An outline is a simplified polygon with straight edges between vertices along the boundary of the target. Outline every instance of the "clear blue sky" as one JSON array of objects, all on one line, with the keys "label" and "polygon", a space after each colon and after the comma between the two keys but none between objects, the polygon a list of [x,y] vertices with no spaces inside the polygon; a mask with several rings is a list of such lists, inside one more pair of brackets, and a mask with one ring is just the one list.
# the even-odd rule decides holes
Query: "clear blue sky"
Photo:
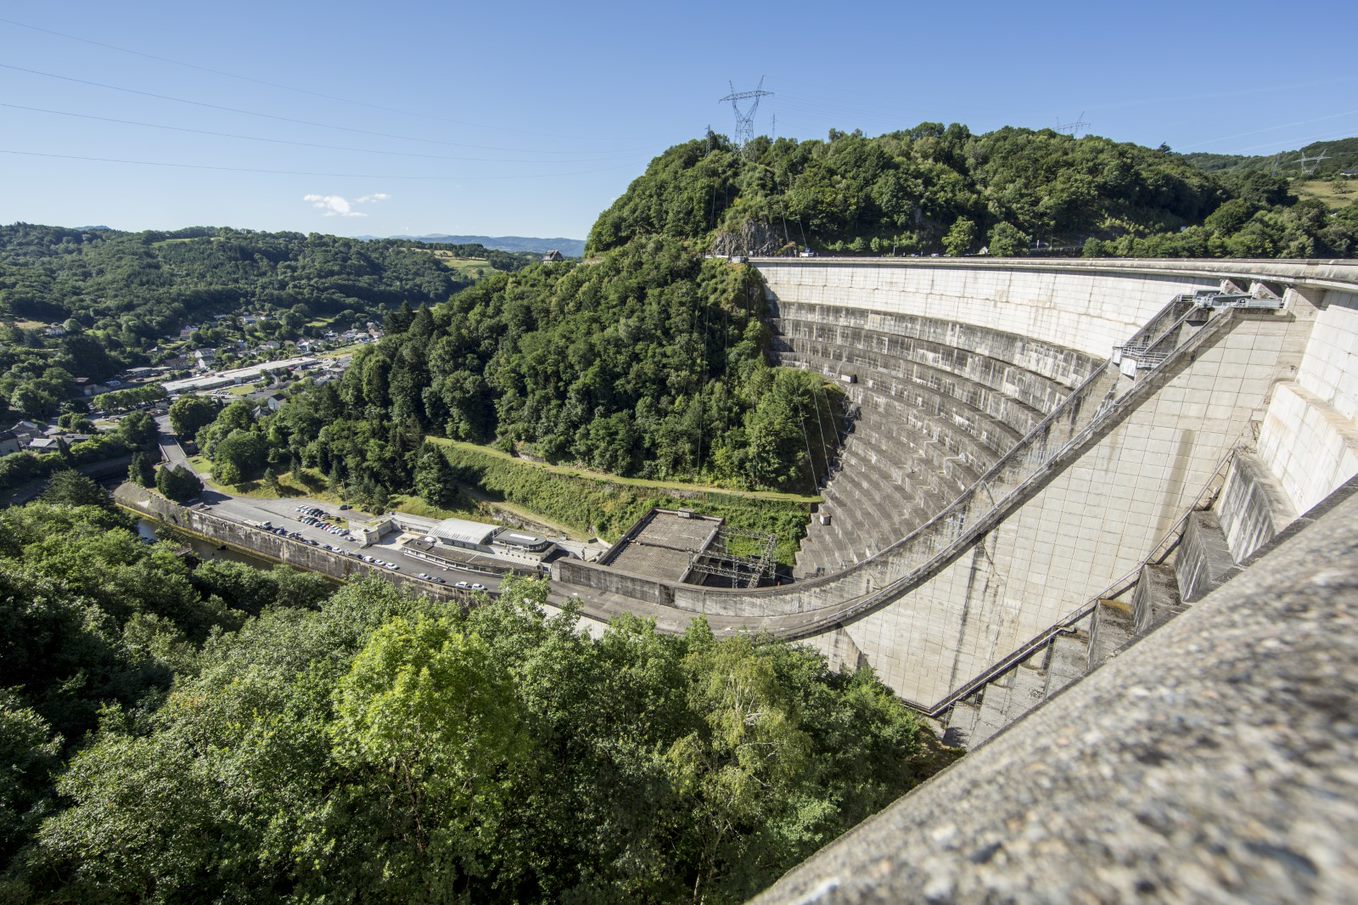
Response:
[{"label": "clear blue sky", "polygon": [[[823,137],[830,127],[876,134],[931,120],[965,123],[978,132],[1009,124],[1042,128],[1083,115],[1098,135],[1184,150],[1266,153],[1358,133],[1358,68],[1352,54],[1353,6],[1326,0],[1295,8],[1252,2],[1025,3],[930,3],[628,4],[255,2],[211,3],[0,2],[0,17],[44,31],[0,21],[0,152],[0,171],[0,220],[139,229],[210,225],[376,235],[441,232],[579,237],[656,152],[705,130],[732,131],[731,111],[717,103],[730,81],[751,88],[762,74],[775,94],[759,109],[758,130],[803,138]],[[178,167],[37,156],[33,154],[187,165]]]}]

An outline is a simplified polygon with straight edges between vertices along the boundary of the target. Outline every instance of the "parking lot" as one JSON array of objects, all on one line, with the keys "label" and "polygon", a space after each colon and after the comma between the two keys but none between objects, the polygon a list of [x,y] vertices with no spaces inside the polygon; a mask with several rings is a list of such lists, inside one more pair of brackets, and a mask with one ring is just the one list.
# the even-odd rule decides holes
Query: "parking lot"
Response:
[{"label": "parking lot", "polygon": [[337,526],[350,520],[365,521],[373,517],[369,514],[305,499],[258,499],[231,496],[209,491],[202,494],[205,505],[219,515],[256,526],[268,525],[267,529],[315,546],[381,566],[390,570],[438,584],[476,590],[498,591],[500,580],[498,576],[441,567],[429,561],[407,556],[399,543],[400,534],[388,535],[380,542],[365,548],[350,539],[347,531],[339,530]]}]

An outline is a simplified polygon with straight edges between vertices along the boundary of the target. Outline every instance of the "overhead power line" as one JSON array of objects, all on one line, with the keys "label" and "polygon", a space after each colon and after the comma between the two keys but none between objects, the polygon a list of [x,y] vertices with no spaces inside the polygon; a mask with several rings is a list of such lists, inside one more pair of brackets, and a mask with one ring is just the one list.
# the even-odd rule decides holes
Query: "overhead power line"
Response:
[{"label": "overhead power line", "polygon": [[115,158],[30,151],[0,148],[0,153],[21,156],[143,166],[274,175],[286,175],[383,180],[439,181],[506,180],[549,178],[558,178],[631,169],[623,165],[582,171],[532,174],[488,175],[447,175],[437,174],[403,175],[362,173],[326,172],[257,168]]},{"label": "overhead power line", "polygon": [[478,157],[454,156],[385,150],[274,138],[237,133],[160,124],[105,116],[4,102],[0,102],[0,107],[111,123],[210,136],[312,148],[369,154],[464,162],[488,162],[526,164],[564,164],[582,162],[599,162],[618,159],[626,155],[614,155],[602,157],[565,158],[556,160],[506,159],[502,157]]},{"label": "overhead power line", "polygon": [[336,95],[229,71],[133,49],[7,18],[0,16],[0,23],[56,36],[65,39],[159,62],[299,94],[401,115],[420,119],[440,121],[455,125],[469,126],[543,137],[554,137],[562,140],[581,141],[579,137],[554,136],[529,130],[475,123],[438,116]]},{"label": "overhead power line", "polygon": [[1358,116],[1358,110],[1354,110],[1322,116],[1304,120],[1278,124],[1259,129],[1227,135],[1217,136],[1207,140],[1176,146],[1176,149],[1181,151],[1235,138],[1247,137],[1318,122],[1354,116]]},{"label": "overhead power line", "polygon": [[168,95],[22,67],[6,63],[0,63],[0,68],[90,86],[204,108],[319,128],[323,128],[392,139],[448,146],[514,153],[541,153],[528,149],[500,147],[464,143],[384,132],[341,125],[301,119]]},{"label": "overhead power line", "polygon": [[[1291,139],[1286,143],[1293,148],[1299,148],[1308,146],[1317,142],[1348,138],[1352,137],[1352,130],[1343,131],[1311,136],[1303,139]],[[1270,149],[1278,152],[1280,141],[1272,141],[1242,148],[1238,148],[1231,152],[1240,154],[1261,149]],[[1282,150],[1290,150],[1289,147]]]}]

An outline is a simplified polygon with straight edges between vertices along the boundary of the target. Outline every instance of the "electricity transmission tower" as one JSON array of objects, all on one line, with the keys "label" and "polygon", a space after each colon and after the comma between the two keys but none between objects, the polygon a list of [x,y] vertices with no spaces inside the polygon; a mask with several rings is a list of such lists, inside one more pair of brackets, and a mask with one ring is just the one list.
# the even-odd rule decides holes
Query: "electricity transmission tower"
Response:
[{"label": "electricity transmission tower", "polygon": [[[736,92],[733,82],[727,82],[732,91],[726,96],[719,99],[719,103],[730,102],[735,116],[735,131],[733,137],[738,147],[742,149],[754,136],[754,120],[761,98],[774,94],[761,88],[765,79],[762,76],[756,88],[750,91]],[[740,105],[741,101],[753,101],[747,110],[742,110]]]},{"label": "electricity transmission tower", "polygon": [[1314,174],[1319,163],[1327,159],[1327,153],[1323,151],[1316,157],[1309,157],[1303,152],[1299,155],[1298,162],[1303,172],[1309,176]]},{"label": "electricity transmission tower", "polygon": [[1090,124],[1083,120],[1083,110],[1074,122],[1062,123],[1058,120],[1056,131],[1078,138],[1079,132],[1083,130],[1087,130]]}]

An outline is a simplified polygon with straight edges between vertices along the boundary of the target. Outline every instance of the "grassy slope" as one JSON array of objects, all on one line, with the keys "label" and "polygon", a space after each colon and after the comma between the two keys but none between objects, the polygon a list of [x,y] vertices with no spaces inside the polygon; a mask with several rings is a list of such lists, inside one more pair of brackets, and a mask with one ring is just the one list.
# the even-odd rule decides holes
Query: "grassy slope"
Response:
[{"label": "grassy slope", "polygon": [[1300,198],[1317,198],[1332,208],[1345,207],[1358,200],[1358,179],[1352,179],[1342,182],[1328,180],[1293,181],[1291,188]]},{"label": "grassy slope", "polygon": [[483,489],[489,495],[519,507],[543,520],[614,542],[650,508],[685,508],[726,519],[730,527],[760,535],[774,534],[778,539],[777,558],[783,565],[792,565],[809,516],[810,505],[819,498],[771,492],[742,492],[678,483],[614,477],[573,468],[529,462],[490,448],[455,441],[433,440],[442,446],[460,481]]},{"label": "grassy slope", "polygon": [[669,492],[680,495],[716,495],[748,500],[763,500],[806,505],[822,502],[819,496],[771,491],[745,491],[684,482],[673,482],[616,476],[575,466],[562,466],[526,460],[492,447],[431,436],[426,438],[430,442],[452,449],[487,456],[525,467],[539,469],[562,476],[608,482],[624,486]]}]

